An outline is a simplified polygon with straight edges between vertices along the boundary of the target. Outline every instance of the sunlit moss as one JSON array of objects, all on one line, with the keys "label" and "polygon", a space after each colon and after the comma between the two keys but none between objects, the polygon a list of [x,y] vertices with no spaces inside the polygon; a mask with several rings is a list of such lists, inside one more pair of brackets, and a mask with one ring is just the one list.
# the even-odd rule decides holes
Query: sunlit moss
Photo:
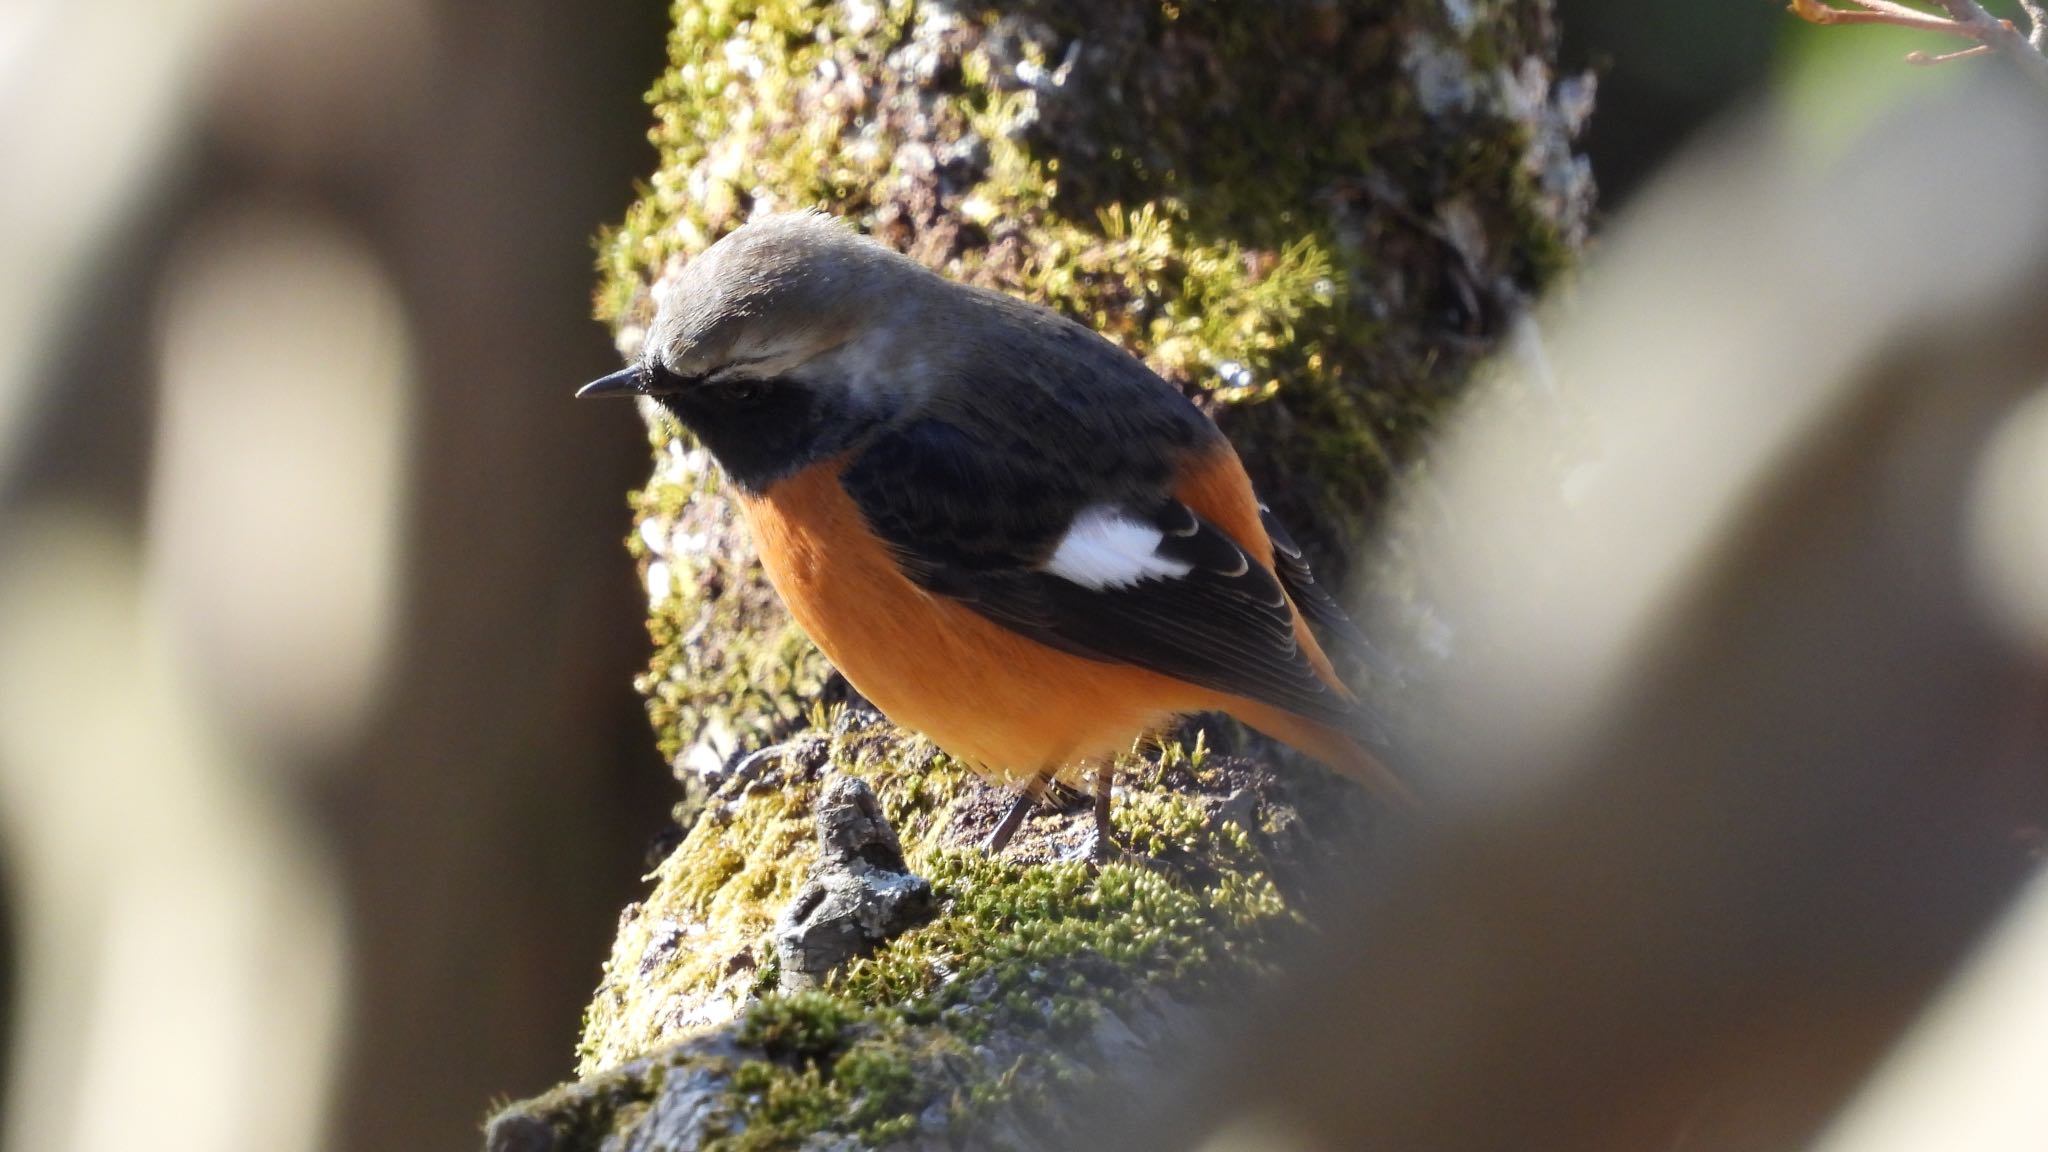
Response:
[{"label": "sunlit moss", "polygon": [[[741,998],[754,986],[734,964],[759,965],[758,942],[783,904],[793,897],[814,852],[809,812],[820,778],[833,771],[859,775],[871,783],[899,834],[912,868],[931,880],[941,904],[940,918],[873,957],[853,963],[834,986],[858,1002],[903,1003],[1006,955],[1020,922],[1038,926],[1024,956],[1057,955],[1073,948],[1111,957],[1133,957],[1136,938],[1188,941],[1202,932],[1290,914],[1262,878],[1266,863],[1231,824],[1212,827],[1205,806],[1158,775],[1127,775],[1119,795],[1118,834],[1138,850],[1157,856],[1174,849],[1203,855],[1207,871],[1194,888],[1176,887],[1158,873],[1116,864],[1097,872],[1083,862],[1022,864],[958,846],[949,835],[953,804],[971,784],[966,769],[880,722],[850,728],[827,744],[814,762],[771,767],[733,798],[714,800],[684,843],[657,871],[655,888],[624,925],[605,983],[586,1023],[584,1069],[593,1072],[677,1037],[662,1005],[703,996],[725,983]],[[1198,761],[1176,745],[1169,754],[1181,766]]]},{"label": "sunlit moss", "polygon": [[[1304,927],[1271,876],[1273,840],[1211,818],[1220,798],[1205,749],[1169,745],[1163,760],[1209,788],[1206,805],[1154,769],[1138,766],[1122,780],[1119,834],[1131,846],[1157,853],[1149,863],[1022,862],[956,846],[947,836],[950,799],[969,786],[963,770],[879,723],[844,730],[811,768],[793,767],[710,813],[658,875],[656,888],[630,918],[586,1029],[583,1069],[593,1075],[692,1033],[664,1010],[726,983],[739,1010],[736,1042],[759,1053],[736,1066],[730,1148],[789,1147],[803,1132],[840,1131],[875,1142],[938,1114],[956,1134],[1007,1108],[1030,1107],[1055,1076],[1079,1074],[1057,1052],[1093,1028],[1105,1003],[1125,1003],[1148,990],[1195,1002],[1263,972],[1277,947]],[[729,960],[761,937],[809,863],[807,807],[824,773],[853,772],[869,780],[901,835],[912,867],[931,881],[940,914],[837,974],[823,989],[781,997]],[[1036,1037],[1030,1050],[1005,1054],[1002,1068],[985,1067],[973,1047],[997,1035]],[[688,941],[666,950],[648,947],[663,931]]]}]

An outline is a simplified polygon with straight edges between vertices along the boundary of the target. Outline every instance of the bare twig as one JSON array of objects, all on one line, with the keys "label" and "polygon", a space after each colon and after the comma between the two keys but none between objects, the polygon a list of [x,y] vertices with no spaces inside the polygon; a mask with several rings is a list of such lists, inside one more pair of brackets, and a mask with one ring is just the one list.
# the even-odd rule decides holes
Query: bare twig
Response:
[{"label": "bare twig", "polygon": [[1934,55],[1919,51],[1909,52],[1905,58],[1906,62],[1918,66],[1931,66],[1991,53],[1997,50],[1990,44],[1977,44],[1965,49]]},{"label": "bare twig", "polygon": [[1821,0],[1791,0],[1790,9],[1801,18],[1811,23],[1824,25],[1843,24],[1879,24],[1980,39],[1959,22],[1883,0],[1847,0],[1861,6],[1856,9],[1837,8]]},{"label": "bare twig", "polygon": [[2048,5],[2042,0],[2017,0],[2028,17],[2029,29],[2024,35],[2012,22],[1994,17],[1976,0],[1925,0],[1946,10],[1947,17],[1913,8],[1896,0],[1838,0],[1856,7],[1837,7],[1825,0],[1789,0],[1790,11],[1813,24],[1877,24],[1954,36],[1975,41],[1978,47],[1937,55],[1915,52],[1907,56],[1909,63],[1934,64],[1998,51],[2010,59],[2039,86],[2048,90]]},{"label": "bare twig", "polygon": [[[1928,14],[1907,4],[1892,0],[1849,0],[1862,7],[1907,18],[1925,18]],[[1931,3],[1937,0],[1922,0],[1923,3]]]},{"label": "bare twig", "polygon": [[2038,85],[2048,91],[2048,55],[2044,55],[2040,40],[2044,37],[2041,6],[2037,0],[2027,0],[2022,4],[2032,25],[2031,33],[2023,35],[2011,22],[1994,17],[1976,0],[1938,0],[1956,22],[1972,29],[1971,38],[1995,47],[2011,60]]}]

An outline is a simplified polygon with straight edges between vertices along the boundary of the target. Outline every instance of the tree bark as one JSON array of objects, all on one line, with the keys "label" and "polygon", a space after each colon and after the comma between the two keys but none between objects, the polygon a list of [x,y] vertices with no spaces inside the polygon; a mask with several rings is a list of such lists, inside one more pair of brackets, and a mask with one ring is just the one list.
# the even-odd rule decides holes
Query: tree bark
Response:
[{"label": "tree bark", "polygon": [[[1464,374],[1581,246],[1593,187],[1570,142],[1592,101],[1589,80],[1553,80],[1555,32],[1548,0],[1491,5],[1306,2],[1251,5],[1065,0],[939,4],[761,0],[679,7],[670,68],[654,90],[662,168],[605,248],[599,308],[631,351],[660,276],[759,210],[822,205],[947,275],[1051,304],[1117,339],[1211,412],[1239,446],[1263,492],[1334,585],[1373,577],[1360,563],[1390,482],[1458,391]],[[581,1039],[581,1081],[499,1113],[489,1139],[496,1149],[926,1145],[1067,1147],[1055,1103],[1074,1087],[1170,1065],[1205,1005],[1270,972],[1274,948],[1314,920],[1311,874],[1370,839],[1373,812],[1358,791],[1278,748],[1225,726],[1194,727],[1118,771],[1119,833],[1150,864],[1088,868],[1073,857],[1087,817],[1077,804],[1033,820],[1008,855],[991,860],[973,850],[1008,798],[855,700],[777,605],[712,465],[680,432],[652,420],[656,464],[632,545],[647,582],[655,655],[641,682],[659,742],[686,788],[685,833],[644,902],[629,907]],[[894,826],[910,870],[929,880],[936,914],[812,989],[775,956],[775,924],[818,862],[811,829],[850,817],[817,799],[842,777],[863,779]],[[1398,684],[1360,682],[1369,695],[1391,700]]]}]

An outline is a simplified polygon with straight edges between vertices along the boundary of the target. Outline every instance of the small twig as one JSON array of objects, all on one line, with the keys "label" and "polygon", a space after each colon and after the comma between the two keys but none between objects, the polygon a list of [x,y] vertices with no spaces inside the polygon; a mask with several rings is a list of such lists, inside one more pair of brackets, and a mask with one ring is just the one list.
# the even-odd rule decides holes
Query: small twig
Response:
[{"label": "small twig", "polygon": [[1861,7],[1909,19],[1928,19],[1930,15],[1917,8],[1892,0],[1849,0]]},{"label": "small twig", "polygon": [[1860,9],[1836,8],[1820,0],[1791,0],[1790,8],[1799,17],[1811,23],[1823,25],[1846,24],[1879,24],[1977,39],[1967,28],[1957,21],[1915,10],[1884,0],[1848,0],[1861,5]]},{"label": "small twig", "polygon": [[1990,44],[1977,44],[1965,49],[1934,55],[1919,51],[1910,52],[1904,57],[1907,63],[1918,66],[1930,66],[1981,55],[1989,54],[1997,50]]},{"label": "small twig", "polygon": [[1878,24],[1954,36],[1977,42],[1977,47],[1939,55],[1914,52],[1906,58],[1913,64],[1933,64],[1999,51],[2010,59],[2037,84],[2048,91],[2048,4],[2042,0],[2018,0],[2029,21],[2029,31],[2023,35],[2012,22],[1995,18],[1976,0],[1925,0],[1946,10],[1948,18],[1913,8],[1894,0],[1841,0],[1857,7],[1837,8],[1824,0],[1789,0],[1791,12],[1813,24]]},{"label": "small twig", "polygon": [[1928,15],[1920,10],[1898,0],[1848,0],[1850,2],[1871,10],[1909,17],[1920,17]]},{"label": "small twig", "polygon": [[2040,4],[2032,0],[2022,4],[2033,26],[2031,34],[2024,35],[2009,21],[1995,18],[1975,0],[1938,0],[1956,21],[1972,29],[1972,38],[1994,46],[2010,59],[2039,86],[2048,91],[2048,59],[2038,41],[2043,36]]}]

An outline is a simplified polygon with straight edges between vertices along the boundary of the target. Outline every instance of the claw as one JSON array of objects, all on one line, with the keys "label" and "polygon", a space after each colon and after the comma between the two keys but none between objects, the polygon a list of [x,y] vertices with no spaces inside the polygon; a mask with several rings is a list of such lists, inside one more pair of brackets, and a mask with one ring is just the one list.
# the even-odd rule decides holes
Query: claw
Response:
[{"label": "claw", "polygon": [[725,797],[736,796],[746,791],[773,762],[784,761],[794,753],[809,746],[813,737],[801,737],[758,749],[743,756],[715,781],[706,781],[712,784],[711,791],[714,796]]}]

